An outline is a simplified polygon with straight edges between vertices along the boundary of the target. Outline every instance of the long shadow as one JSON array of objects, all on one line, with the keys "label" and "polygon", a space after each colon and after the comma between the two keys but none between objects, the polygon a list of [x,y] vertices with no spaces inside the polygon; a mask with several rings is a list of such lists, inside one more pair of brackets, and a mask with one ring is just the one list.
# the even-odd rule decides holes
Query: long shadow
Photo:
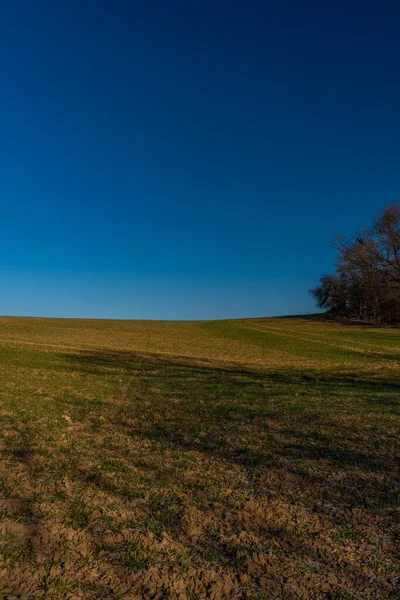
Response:
[{"label": "long shadow", "polygon": [[[206,361],[194,361],[186,357],[169,357],[146,353],[87,352],[60,354],[57,358],[60,368],[105,378],[120,371],[132,380],[121,405],[107,404],[108,434],[120,433],[147,444],[142,446],[152,456],[155,474],[173,488],[179,486],[191,497],[190,484],[184,479],[177,481],[176,474],[163,472],[167,462],[174,468],[182,455],[190,456],[195,462],[200,455],[199,469],[217,467],[220,462],[230,478],[245,473],[249,496],[265,498],[270,491],[288,504],[302,503],[309,511],[328,511],[330,506],[345,519],[353,508],[362,507],[374,519],[386,519],[381,529],[386,536],[387,522],[398,506],[399,468],[399,440],[385,441],[386,425],[399,416],[400,382],[396,375],[376,372],[289,370],[264,371],[235,365],[216,365]],[[36,479],[33,457],[38,442],[34,429],[27,427],[26,433],[3,451],[3,458],[19,460],[33,489]],[[32,547],[35,536],[40,535],[41,524],[32,494],[15,494],[17,519],[27,519],[27,545]],[[81,464],[73,473],[82,482],[123,498],[125,492],[110,478],[92,474],[90,465]],[[147,468],[142,455],[126,449],[126,460],[133,460],[140,471]],[[314,557],[311,539],[302,541],[301,553]],[[275,534],[287,540],[288,547],[292,543],[293,531],[281,529]],[[163,452],[167,457],[166,462],[159,458]],[[88,413],[95,410],[96,405],[90,405]],[[221,553],[226,552],[220,544],[217,548]],[[53,540],[48,546],[51,555]],[[376,423],[371,418],[371,414],[376,415]]]},{"label": "long shadow", "polygon": [[60,355],[60,360],[67,363],[71,369],[85,373],[106,376],[113,370],[164,380],[185,380],[189,383],[202,383],[212,385],[216,382],[229,386],[239,385],[241,390],[247,387],[262,385],[272,393],[275,391],[282,396],[289,388],[291,393],[300,393],[306,388],[311,388],[317,394],[328,392],[338,395],[349,393],[370,403],[383,403],[390,407],[400,405],[400,378],[397,373],[385,373],[382,377],[382,371],[312,370],[281,369],[272,371],[240,366],[231,363],[225,366],[216,365],[203,359],[191,359],[187,357],[173,357],[157,354],[126,352],[103,352],[84,351],[77,353]]},{"label": "long shadow", "polygon": [[[150,401],[150,407],[143,410],[143,420],[139,419],[134,427],[117,416],[115,426],[128,428],[132,436],[161,442],[165,445],[184,451],[198,451],[245,466],[267,464],[277,457],[271,454],[266,435],[270,431],[278,445],[280,456],[293,460],[300,459],[323,460],[345,469],[357,467],[368,472],[388,472],[391,468],[383,448],[369,447],[355,441],[352,430],[338,431],[334,400],[337,399],[338,413],[353,414],[362,418],[364,413],[373,410],[380,416],[400,415],[400,380],[393,376],[377,377],[376,373],[354,372],[277,371],[265,372],[231,366],[204,366],[162,356],[123,352],[83,352],[64,356],[75,368],[88,373],[104,372],[104,368],[122,369],[135,375],[134,385],[129,389],[126,401],[134,404],[141,396]],[[155,410],[165,416],[163,421],[151,419]],[[177,395],[183,402],[176,406],[168,401]],[[157,386],[158,391],[149,389],[149,382]],[[320,420],[325,430],[324,435],[319,431]],[[343,410],[340,405],[343,398],[346,402]],[[360,432],[367,436],[360,423]]]},{"label": "long shadow", "polygon": [[[226,486],[230,478],[243,477],[245,496],[265,502],[266,497],[289,506],[300,505],[307,515],[320,514],[324,526],[355,524],[355,530],[365,518],[377,523],[383,540],[390,532],[390,520],[398,506],[400,444],[394,436],[389,439],[387,426],[392,427],[400,415],[400,381],[392,372],[287,370],[263,371],[235,365],[195,364],[186,357],[168,357],[152,354],[121,352],[83,352],[60,356],[59,360],[67,363],[68,368],[92,375],[106,376],[115,371],[122,371],[133,380],[125,393],[123,405],[107,405],[108,436],[112,438],[114,431],[123,449],[125,436],[139,443],[126,445],[125,459],[142,472],[149,495],[153,493],[153,482],[161,480],[163,488],[178,490],[179,498],[193,498],[193,482],[177,475],[182,457],[187,458],[199,474],[215,470],[217,478],[222,469],[221,485]],[[130,499],[118,481],[83,464],[74,474],[82,484],[92,486],[129,503]],[[276,536],[291,553],[294,535],[292,529],[266,530],[261,523],[259,533],[267,542]],[[315,558],[314,537],[298,539],[295,551],[307,558]],[[172,536],[180,534],[181,522],[171,522],[169,514],[155,513]],[[210,536],[196,543],[214,546],[228,560],[230,550]],[[156,509],[150,504],[141,509],[151,518]],[[333,569],[330,553],[319,559]],[[219,509],[229,515],[231,509],[228,504]],[[238,517],[237,527],[243,526]]]},{"label": "long shadow", "polygon": [[83,351],[76,353],[60,354],[60,362],[66,362],[75,369],[84,372],[99,374],[107,374],[106,369],[129,370],[127,371],[148,369],[149,371],[161,367],[165,369],[164,374],[167,374],[167,369],[177,368],[183,371],[188,370],[196,374],[203,373],[207,375],[214,373],[224,373],[253,376],[255,378],[262,378],[264,373],[251,367],[247,368],[237,366],[235,363],[230,363],[226,366],[215,366],[215,362],[208,359],[200,358],[194,358],[183,355],[170,357],[166,355],[155,353],[149,353],[122,351]]},{"label": "long shadow", "polygon": [[[374,385],[387,387],[400,392],[400,378],[385,373],[385,378],[376,378],[377,372],[373,371],[350,371],[348,367],[342,371],[330,369],[324,370],[303,369],[299,370],[283,368],[274,370],[251,367],[244,367],[233,362],[222,366],[214,361],[208,359],[183,356],[171,356],[154,353],[149,353],[122,351],[83,351],[76,353],[60,354],[60,365],[65,362],[72,368],[79,371],[102,375],[108,375],[107,369],[133,371],[137,370],[150,372],[162,368],[164,376],[174,368],[182,371],[182,377],[189,372],[196,376],[202,374],[208,377],[213,375],[224,374],[235,376],[243,375],[253,380],[269,379],[284,383],[293,383],[312,382],[318,384],[328,383]],[[373,353],[370,355],[378,358],[385,355]],[[399,359],[399,355],[392,355]],[[386,355],[391,358],[391,354]]]}]

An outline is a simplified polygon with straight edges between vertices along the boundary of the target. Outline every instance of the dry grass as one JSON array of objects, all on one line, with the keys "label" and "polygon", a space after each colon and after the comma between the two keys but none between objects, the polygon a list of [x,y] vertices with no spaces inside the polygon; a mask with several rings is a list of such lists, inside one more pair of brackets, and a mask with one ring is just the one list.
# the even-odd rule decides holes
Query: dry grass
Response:
[{"label": "dry grass", "polygon": [[214,322],[142,322],[0,318],[0,453],[0,593],[2,598],[53,599],[223,599],[400,599],[400,478],[399,473],[400,331],[337,325],[313,319],[256,319]]}]

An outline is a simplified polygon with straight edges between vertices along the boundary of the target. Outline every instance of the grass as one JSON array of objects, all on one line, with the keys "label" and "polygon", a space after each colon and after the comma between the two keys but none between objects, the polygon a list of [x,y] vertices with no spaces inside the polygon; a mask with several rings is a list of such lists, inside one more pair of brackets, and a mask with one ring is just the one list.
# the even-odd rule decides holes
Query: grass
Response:
[{"label": "grass", "polygon": [[155,322],[4,318],[0,318],[0,597],[55,599],[224,598],[262,600],[282,598],[400,599],[400,376],[400,330],[331,324],[317,318],[250,319],[214,322]]}]

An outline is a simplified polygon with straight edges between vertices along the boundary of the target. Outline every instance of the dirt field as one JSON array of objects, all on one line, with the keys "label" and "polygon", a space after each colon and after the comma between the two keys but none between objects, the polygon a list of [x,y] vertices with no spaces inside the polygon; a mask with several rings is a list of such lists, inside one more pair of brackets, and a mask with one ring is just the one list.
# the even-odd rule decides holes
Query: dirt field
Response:
[{"label": "dirt field", "polygon": [[262,319],[210,322],[151,322],[4,318],[0,318],[0,520],[0,597],[32,599],[246,599],[400,599],[400,330],[330,324],[313,318]]}]

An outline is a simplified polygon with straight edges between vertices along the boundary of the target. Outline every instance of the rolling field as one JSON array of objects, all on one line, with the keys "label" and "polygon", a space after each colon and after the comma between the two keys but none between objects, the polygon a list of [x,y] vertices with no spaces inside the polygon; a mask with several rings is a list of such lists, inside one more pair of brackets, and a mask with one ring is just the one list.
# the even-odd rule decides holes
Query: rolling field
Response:
[{"label": "rolling field", "polygon": [[1,317],[0,322],[0,598],[53,599],[251,599],[400,599],[400,330],[338,325],[314,318],[253,319],[230,321],[188,322],[66,320]]}]

